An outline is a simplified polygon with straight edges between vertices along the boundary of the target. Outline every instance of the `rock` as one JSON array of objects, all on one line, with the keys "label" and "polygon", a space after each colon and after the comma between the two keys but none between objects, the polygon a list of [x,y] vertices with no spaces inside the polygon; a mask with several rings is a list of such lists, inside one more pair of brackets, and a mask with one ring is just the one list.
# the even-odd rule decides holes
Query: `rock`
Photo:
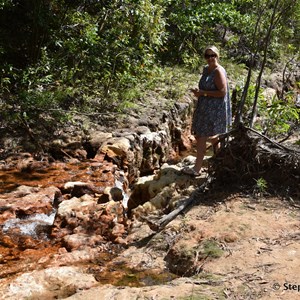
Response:
[{"label": "rock", "polygon": [[262,93],[262,94],[266,99],[269,105],[270,104],[271,104],[273,99],[277,94],[277,93],[276,89],[268,87],[264,89]]},{"label": "rock", "polygon": [[58,208],[57,215],[57,217],[62,217],[73,216],[78,212],[82,212],[88,208],[88,207],[96,205],[95,204],[95,199],[88,195],[86,195],[79,198],[74,197],[69,200],[66,200],[61,203],[60,204]]},{"label": "rock", "polygon": [[85,247],[89,247],[93,248],[102,243],[103,243],[104,240],[102,236],[93,235],[82,233],[78,233],[76,234],[68,235],[63,238],[63,244],[68,251],[73,251],[79,249],[84,249]]},{"label": "rock", "polygon": [[109,200],[111,201],[111,200],[115,201],[119,201],[123,200],[123,192],[120,188],[116,187],[109,187],[105,188],[105,189],[103,193],[107,195]]},{"label": "rock", "polygon": [[113,160],[116,165],[121,169],[124,169],[124,166],[129,164],[132,162],[133,158],[132,147],[129,140],[125,137],[114,137],[110,139],[109,139],[103,143],[101,147],[99,149],[96,156],[101,153],[105,153],[106,157],[109,159]]},{"label": "rock", "polygon": [[158,285],[146,286],[141,288],[133,287],[117,287],[110,285],[105,285],[92,288],[87,291],[81,291],[65,299],[68,300],[93,300],[98,299],[99,295],[101,295],[101,300],[108,300],[112,299],[116,300],[133,299],[159,299],[157,300],[165,299],[191,299],[193,296],[196,299],[203,299],[203,285],[192,284],[192,282],[186,278],[182,278],[174,280],[167,284],[163,285]]},{"label": "rock", "polygon": [[146,126],[138,126],[138,127],[134,129],[137,134],[139,135],[143,134],[147,134],[151,133],[150,129]]},{"label": "rock", "polygon": [[87,159],[87,151],[83,149],[76,149],[73,154],[75,158],[76,158],[82,161],[83,160]]},{"label": "rock", "polygon": [[282,74],[280,73],[273,73],[269,75],[267,79],[266,77],[265,80],[264,84],[268,87],[277,91],[281,91],[282,87]]},{"label": "rock", "polygon": [[72,190],[71,193],[71,197],[80,197],[86,195],[90,195],[101,194],[105,192],[104,187],[98,187],[91,185],[93,184],[85,183],[87,184],[79,185],[75,185]]},{"label": "rock", "polygon": [[60,299],[65,298],[74,294],[79,290],[89,289],[98,284],[93,276],[94,275],[84,273],[80,268],[76,267],[63,266],[65,267],[55,267],[42,270],[38,270],[28,273],[22,274],[7,285],[0,284],[0,298],[9,300],[22,299]]},{"label": "rock", "polygon": [[111,233],[113,237],[115,237],[114,241],[115,239],[116,241],[116,239],[121,237],[126,233],[125,226],[123,224],[117,223],[119,224],[116,224],[113,228]]},{"label": "rock", "polygon": [[10,236],[6,235],[2,235],[0,236],[1,244],[5,247],[10,248],[14,248],[16,246],[14,242],[12,240]]},{"label": "rock", "polygon": [[97,258],[102,255],[104,251],[108,251],[108,249],[112,247],[111,246],[111,245],[107,243],[93,248],[89,247],[80,247],[82,248],[76,250],[74,249],[70,252],[68,252],[66,248],[60,248],[55,255],[53,255],[52,259],[48,267],[54,267],[70,265],[77,265],[97,260]]},{"label": "rock", "polygon": [[112,133],[108,132],[91,131],[90,134],[89,143],[94,150],[95,151],[96,151],[101,147],[104,142],[111,138],[112,138]]},{"label": "rock", "polygon": [[58,200],[62,196],[60,191],[57,187],[52,186],[45,188],[30,187],[24,186],[20,186],[13,192],[0,195],[0,207],[5,207],[5,213],[0,215],[0,223],[2,224],[10,218],[24,218],[33,214],[51,214],[53,208],[54,202]]},{"label": "rock", "polygon": [[64,188],[63,186],[65,192],[67,193],[71,193],[71,192],[75,186],[85,186],[88,184],[85,182],[75,181],[77,182],[68,182],[64,184]]},{"label": "rock", "polygon": [[139,178],[138,182],[136,183],[128,201],[128,206],[129,212],[139,206],[143,206],[134,211],[134,215],[136,213],[140,214],[143,209],[149,212],[159,208],[165,207],[170,204],[173,208],[175,206],[178,199],[178,194],[177,190],[181,190],[182,195],[186,189],[194,184],[198,184],[205,181],[205,177],[193,178],[189,175],[185,175],[180,172],[181,166],[179,165],[172,165],[164,164],[161,168],[155,175],[147,176]]},{"label": "rock", "polygon": [[[117,237],[125,233],[125,221],[124,217],[125,213],[121,202],[110,201],[104,204],[98,204],[97,200],[89,195],[85,195],[79,198],[74,197],[61,203],[58,208],[51,235],[57,239],[62,238],[69,249],[76,249],[80,248],[80,241],[82,241],[84,246],[89,246],[93,247],[103,240],[108,241],[113,240]],[[102,237],[89,240],[85,239],[88,236]]]}]

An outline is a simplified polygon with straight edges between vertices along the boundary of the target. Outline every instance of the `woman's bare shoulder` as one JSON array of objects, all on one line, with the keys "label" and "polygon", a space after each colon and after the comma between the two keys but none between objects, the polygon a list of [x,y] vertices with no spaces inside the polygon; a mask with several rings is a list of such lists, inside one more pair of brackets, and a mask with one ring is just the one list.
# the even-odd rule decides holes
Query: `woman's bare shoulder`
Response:
[{"label": "woman's bare shoulder", "polygon": [[226,78],[226,71],[224,67],[220,65],[215,69],[216,74],[220,75],[221,76],[225,76]]}]

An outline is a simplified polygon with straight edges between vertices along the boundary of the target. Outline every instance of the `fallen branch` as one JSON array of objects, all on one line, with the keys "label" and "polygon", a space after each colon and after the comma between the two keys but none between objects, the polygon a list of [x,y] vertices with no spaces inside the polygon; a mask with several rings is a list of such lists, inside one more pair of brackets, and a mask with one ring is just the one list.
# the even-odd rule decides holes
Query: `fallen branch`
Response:
[{"label": "fallen branch", "polygon": [[173,220],[197,199],[198,200],[199,199],[199,195],[203,192],[212,179],[211,177],[207,177],[209,178],[185,200],[184,200],[182,204],[174,210],[169,213],[169,214],[165,215],[159,220],[157,222],[146,217],[140,217],[145,221],[146,221],[151,230],[158,232],[162,230],[165,226]]},{"label": "fallen branch", "polygon": [[44,153],[44,150],[42,146],[39,142],[37,138],[35,136],[32,129],[30,127],[26,120],[22,117],[18,116],[18,118],[20,121],[23,127],[26,131],[32,141],[40,148],[43,153]]},{"label": "fallen branch", "polygon": [[273,140],[272,140],[266,136],[259,132],[251,128],[247,127],[244,128],[248,130],[249,130],[263,138],[272,144],[283,150],[294,152],[300,153],[300,151],[293,149],[291,149],[285,146],[280,144],[277,142]]}]

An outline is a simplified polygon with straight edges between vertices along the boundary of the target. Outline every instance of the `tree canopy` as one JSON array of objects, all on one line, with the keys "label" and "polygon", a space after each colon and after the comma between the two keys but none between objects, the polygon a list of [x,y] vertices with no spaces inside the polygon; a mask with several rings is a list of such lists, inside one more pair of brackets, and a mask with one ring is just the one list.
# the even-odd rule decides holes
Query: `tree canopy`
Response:
[{"label": "tree canopy", "polygon": [[[266,65],[271,66],[277,61],[283,60],[287,61],[292,57],[299,60],[300,28],[300,2],[292,0],[233,0],[229,1],[221,0],[85,0],[0,0],[0,67],[1,105],[0,109],[2,117],[9,115],[18,118],[35,119],[46,110],[70,110],[75,107],[83,110],[104,111],[118,109],[127,101],[133,101],[138,95],[138,87],[148,83],[158,77],[162,67],[180,65],[194,69],[198,68],[201,62],[203,49],[209,44],[215,44],[221,47],[226,56],[238,63],[243,63],[251,69],[256,68],[263,71]],[[257,91],[261,87],[258,82]]]}]

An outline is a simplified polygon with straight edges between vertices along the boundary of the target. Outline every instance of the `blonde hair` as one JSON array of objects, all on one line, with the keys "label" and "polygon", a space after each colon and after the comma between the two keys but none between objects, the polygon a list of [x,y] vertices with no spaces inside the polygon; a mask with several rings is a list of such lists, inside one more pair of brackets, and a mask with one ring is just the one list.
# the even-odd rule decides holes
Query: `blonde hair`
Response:
[{"label": "blonde hair", "polygon": [[207,47],[204,51],[204,56],[206,54],[207,50],[211,50],[212,51],[216,54],[218,59],[220,58],[220,54],[218,48],[214,46],[211,46]]}]

